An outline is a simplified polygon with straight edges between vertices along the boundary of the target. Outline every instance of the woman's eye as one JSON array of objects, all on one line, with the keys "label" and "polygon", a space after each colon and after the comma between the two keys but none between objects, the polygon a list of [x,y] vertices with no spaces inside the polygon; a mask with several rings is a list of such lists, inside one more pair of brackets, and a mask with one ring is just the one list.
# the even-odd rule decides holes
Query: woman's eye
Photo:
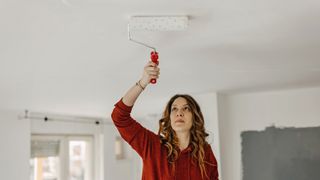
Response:
[{"label": "woman's eye", "polygon": [[186,111],[189,111],[191,109],[188,107],[184,107],[185,112]]},{"label": "woman's eye", "polygon": [[176,108],[172,108],[171,112],[172,111],[176,111],[178,109]]}]

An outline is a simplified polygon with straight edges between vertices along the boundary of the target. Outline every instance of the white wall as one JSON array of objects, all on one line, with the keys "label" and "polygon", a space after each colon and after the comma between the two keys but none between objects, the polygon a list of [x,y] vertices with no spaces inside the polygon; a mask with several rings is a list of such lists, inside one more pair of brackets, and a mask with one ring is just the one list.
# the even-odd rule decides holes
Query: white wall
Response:
[{"label": "white wall", "polygon": [[14,111],[9,110],[5,110],[1,109],[0,112],[0,141],[1,145],[0,150],[0,180],[24,180],[29,179],[29,173],[30,165],[29,167],[30,147],[30,126],[28,120],[18,120],[18,113]]},{"label": "white wall", "polygon": [[290,90],[286,90],[267,92],[262,92],[242,94],[228,95],[218,95],[218,105],[220,129],[220,134],[222,169],[222,173],[224,180],[242,180],[241,143],[240,134],[242,131],[253,130],[263,130],[268,126],[274,125],[278,127],[312,127],[320,125],[320,87],[316,88],[310,88]]},{"label": "white wall", "polygon": [[[136,180],[141,179],[141,177],[140,164],[135,161],[136,159],[140,160],[139,159],[138,155],[136,155],[134,150],[124,141],[123,140],[125,159],[119,160],[116,159],[115,152],[115,145],[114,147],[116,137],[120,135],[114,125],[107,125],[109,126],[104,126],[104,163],[105,161],[104,170],[105,180],[111,180],[120,179],[118,180],[132,179]],[[140,172],[138,174],[137,171],[138,171]]]}]

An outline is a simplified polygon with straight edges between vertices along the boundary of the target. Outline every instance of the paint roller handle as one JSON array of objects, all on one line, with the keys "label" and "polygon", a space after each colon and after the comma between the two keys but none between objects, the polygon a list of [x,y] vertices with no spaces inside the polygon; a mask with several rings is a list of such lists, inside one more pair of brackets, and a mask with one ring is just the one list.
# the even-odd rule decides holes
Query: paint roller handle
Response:
[{"label": "paint roller handle", "polygon": [[[157,63],[155,64],[159,65],[159,60],[158,62],[159,55],[158,57],[158,53],[159,52],[153,51],[151,53],[151,58],[152,62]],[[156,79],[151,79],[150,82],[152,84],[156,84],[157,80],[156,82]]]}]

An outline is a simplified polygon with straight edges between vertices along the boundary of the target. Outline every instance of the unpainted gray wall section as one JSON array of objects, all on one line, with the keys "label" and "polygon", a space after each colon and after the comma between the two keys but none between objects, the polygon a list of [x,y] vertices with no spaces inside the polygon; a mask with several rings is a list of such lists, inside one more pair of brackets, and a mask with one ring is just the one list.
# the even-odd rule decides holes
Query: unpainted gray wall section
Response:
[{"label": "unpainted gray wall section", "polygon": [[242,152],[243,180],[320,180],[320,127],[300,128],[283,128],[269,127],[262,131],[247,131],[241,133],[242,143]]}]

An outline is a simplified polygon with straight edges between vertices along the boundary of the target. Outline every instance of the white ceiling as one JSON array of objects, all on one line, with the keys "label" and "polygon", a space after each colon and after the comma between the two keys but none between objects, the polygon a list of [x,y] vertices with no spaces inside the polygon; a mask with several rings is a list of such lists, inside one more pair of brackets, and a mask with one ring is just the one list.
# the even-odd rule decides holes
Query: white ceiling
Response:
[{"label": "white ceiling", "polygon": [[150,85],[139,101],[138,114],[158,112],[171,95],[178,93],[207,93],[212,91],[229,93],[303,87],[320,85],[320,0],[225,0],[221,1],[213,0],[135,0],[0,0],[0,84],[0,104],[2,108],[71,114],[95,116],[108,116],[115,102],[124,94],[126,90],[138,80],[149,57],[150,50],[127,40],[127,28],[128,18],[133,15],[188,15],[190,19],[188,30],[181,32],[139,32],[133,33],[134,38],[157,47],[160,57],[161,76],[157,85]]}]

